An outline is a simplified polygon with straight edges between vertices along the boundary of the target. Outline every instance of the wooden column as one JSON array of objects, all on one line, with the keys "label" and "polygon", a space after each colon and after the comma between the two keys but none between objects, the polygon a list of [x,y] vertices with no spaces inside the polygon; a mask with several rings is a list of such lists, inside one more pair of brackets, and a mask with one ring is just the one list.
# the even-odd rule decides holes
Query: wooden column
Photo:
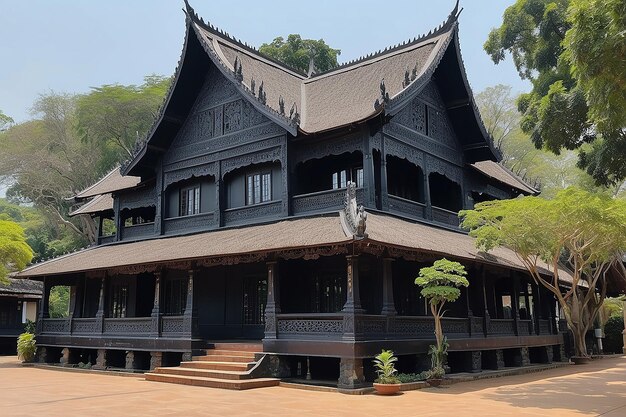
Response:
[{"label": "wooden column", "polygon": [[393,271],[392,264],[395,260],[392,258],[383,258],[383,301],[382,306],[381,315],[393,316],[397,315],[397,312],[395,306],[393,290]]},{"label": "wooden column", "polygon": [[512,301],[512,305],[515,335],[520,335],[519,319],[520,321],[519,308],[519,277],[511,271],[511,275],[513,279]]},{"label": "wooden column", "polygon": [[99,296],[98,310],[96,314],[97,323],[96,328],[98,333],[103,333],[104,329],[105,307],[105,299],[106,277],[106,272],[101,279],[101,285],[100,289]]},{"label": "wooden column", "polygon": [[365,201],[363,202],[366,207],[376,207],[375,196],[374,166],[372,149],[369,140],[369,135],[365,134],[363,138],[363,142],[362,146],[363,152],[362,151],[363,159],[363,175],[364,183],[363,185],[365,193]]},{"label": "wooden column", "polygon": [[44,289],[42,297],[39,303],[39,309],[37,318],[36,329],[36,333],[41,333],[43,329],[43,320],[49,317],[49,298],[50,290],[49,281],[46,276],[43,279]]},{"label": "wooden column", "polygon": [[385,146],[385,136],[381,134],[381,179],[380,183],[381,189],[380,191],[381,195],[381,209],[387,212],[389,208],[388,189],[388,185],[387,166]]},{"label": "wooden column", "polygon": [[365,311],[361,308],[359,288],[359,272],[358,255],[346,255],[347,263],[347,300],[343,308],[343,332],[344,338],[354,340],[356,336],[356,316],[363,313]]},{"label": "wooden column", "polygon": [[484,334],[486,337],[489,333],[490,316],[488,308],[487,300],[486,287],[486,275],[484,266],[481,266],[481,278],[482,290],[484,307],[483,328]]},{"label": "wooden column", "polygon": [[425,215],[426,219],[432,219],[432,204],[430,192],[429,167],[428,168],[427,157],[424,160],[424,167],[423,171],[424,179],[424,192],[426,208]]},{"label": "wooden column", "polygon": [[265,309],[265,333],[264,337],[267,339],[277,339],[277,317],[276,315],[280,313],[279,291],[278,286],[279,288],[278,262],[274,261],[266,262],[267,268],[268,285],[267,302]]},{"label": "wooden column", "polygon": [[533,320],[535,327],[535,334],[539,335],[541,330],[540,331],[540,326],[539,321],[542,316],[541,301],[540,287],[536,284],[532,284],[533,298],[533,315],[534,320]]},{"label": "wooden column", "polygon": [[162,271],[158,270],[154,272],[155,282],[154,298],[153,303],[153,308],[151,313],[152,323],[152,330],[151,332],[154,337],[159,337],[161,333],[161,321],[160,300],[161,296],[160,294],[160,290]]},{"label": "wooden column", "polygon": [[184,335],[190,337],[195,333],[195,323],[196,313],[194,309],[193,301],[193,297],[195,269],[193,267],[188,270],[188,282],[186,302],[185,310],[183,316],[183,323]]},{"label": "wooden column", "polygon": [[159,157],[159,163],[160,169],[157,170],[157,175],[155,189],[156,187],[156,204],[155,211],[154,228],[154,232],[156,235],[160,235],[164,233],[164,228],[165,208],[168,203],[165,200],[165,196],[163,166],[163,159]]},{"label": "wooden column", "polygon": [[222,179],[221,161],[216,162],[215,190],[215,201],[216,201],[214,213],[214,224],[218,227],[223,226],[223,210],[226,208],[224,203],[224,194],[225,188],[223,178]]},{"label": "wooden column", "polygon": [[527,334],[534,334],[535,330],[534,321],[535,323],[535,315],[531,308],[530,304],[530,300],[528,290],[528,283],[526,283],[524,287],[524,294],[526,307],[528,318],[529,320],[530,318],[530,325],[529,329],[523,329],[524,335]]}]

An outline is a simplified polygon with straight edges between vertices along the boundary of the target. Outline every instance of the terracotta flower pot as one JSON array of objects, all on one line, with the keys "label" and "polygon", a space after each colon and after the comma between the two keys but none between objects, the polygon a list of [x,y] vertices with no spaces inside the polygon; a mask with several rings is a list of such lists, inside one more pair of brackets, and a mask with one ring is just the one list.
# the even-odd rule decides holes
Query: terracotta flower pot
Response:
[{"label": "terracotta flower pot", "polygon": [[575,365],[580,365],[587,364],[591,362],[591,358],[590,357],[580,356],[572,356],[571,359]]},{"label": "terracotta flower pot", "polygon": [[426,381],[430,386],[434,387],[438,387],[441,385],[442,381],[442,379],[440,378],[435,378],[431,379],[427,379]]},{"label": "terracotta flower pot", "polygon": [[393,395],[399,392],[400,390],[401,384],[384,384],[374,383],[373,385],[376,391],[379,395]]}]

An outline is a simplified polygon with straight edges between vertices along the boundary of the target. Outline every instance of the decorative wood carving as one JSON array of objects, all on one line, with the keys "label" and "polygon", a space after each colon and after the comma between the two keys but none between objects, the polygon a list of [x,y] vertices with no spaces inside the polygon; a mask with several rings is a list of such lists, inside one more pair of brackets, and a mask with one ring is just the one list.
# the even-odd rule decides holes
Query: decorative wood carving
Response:
[{"label": "decorative wood carving", "polygon": [[119,201],[119,210],[132,209],[144,207],[156,206],[156,195],[155,186],[154,186],[144,188],[130,192],[117,194],[116,197]]},{"label": "decorative wood carving", "polygon": [[216,163],[214,162],[203,165],[198,166],[194,166],[182,169],[176,171],[166,172],[164,174],[163,188],[165,189],[172,184],[182,181],[187,180],[193,177],[197,178],[207,176],[211,176],[215,177],[217,170]]},{"label": "decorative wood carving", "polygon": [[361,135],[350,135],[345,137],[313,143],[302,144],[295,148],[294,163],[295,164],[306,161],[311,159],[320,158],[331,155],[340,155],[345,153],[349,153],[357,151],[363,152],[363,139]]}]

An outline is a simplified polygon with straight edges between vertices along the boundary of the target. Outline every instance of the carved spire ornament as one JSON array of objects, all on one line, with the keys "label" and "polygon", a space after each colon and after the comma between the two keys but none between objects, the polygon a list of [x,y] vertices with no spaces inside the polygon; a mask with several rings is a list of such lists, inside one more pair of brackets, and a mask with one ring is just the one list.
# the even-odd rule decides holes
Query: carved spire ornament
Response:
[{"label": "carved spire ornament", "polygon": [[367,213],[364,209],[364,205],[357,205],[356,196],[356,184],[351,181],[347,183],[346,195],[344,203],[344,208],[340,215],[343,228],[347,235],[352,235],[355,239],[359,240],[367,238],[366,227]]}]

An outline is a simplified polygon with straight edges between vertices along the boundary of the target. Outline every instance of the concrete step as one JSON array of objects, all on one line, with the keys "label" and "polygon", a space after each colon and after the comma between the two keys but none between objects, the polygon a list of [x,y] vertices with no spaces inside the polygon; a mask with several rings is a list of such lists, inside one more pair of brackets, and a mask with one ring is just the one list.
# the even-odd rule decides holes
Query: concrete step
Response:
[{"label": "concrete step", "polygon": [[210,378],[194,376],[171,375],[158,373],[146,373],[145,378],[149,381],[171,383],[216,388],[239,390],[276,386],[279,384],[279,380],[272,378],[262,378],[243,380],[230,380],[218,378]]},{"label": "concrete step", "polygon": [[244,363],[238,362],[208,361],[188,361],[186,362],[181,362],[180,367],[187,368],[202,369],[213,370],[236,371],[246,371],[252,368],[256,363],[254,362],[248,362]]},{"label": "concrete step", "polygon": [[165,367],[167,368],[160,367],[151,372],[155,374],[168,375],[193,376],[198,377],[231,380],[242,380],[251,379],[249,372],[237,371],[212,370],[195,368],[173,367]]},{"label": "concrete step", "polygon": [[244,356],[254,358],[257,352],[245,351],[230,350],[216,349],[210,349],[205,351],[204,355],[197,355],[193,357],[200,357],[208,355],[214,355],[235,356]]},{"label": "concrete step", "polygon": [[212,349],[208,349],[208,351],[215,350],[232,350],[236,351],[259,352],[263,352],[263,347],[262,343],[256,342],[217,342],[209,344]]},{"label": "concrete step", "polygon": [[246,355],[236,355],[216,354],[210,353],[212,354],[201,356],[197,356],[193,357],[192,361],[198,361],[221,362],[234,362],[245,363],[254,362],[255,358],[253,353]]}]

